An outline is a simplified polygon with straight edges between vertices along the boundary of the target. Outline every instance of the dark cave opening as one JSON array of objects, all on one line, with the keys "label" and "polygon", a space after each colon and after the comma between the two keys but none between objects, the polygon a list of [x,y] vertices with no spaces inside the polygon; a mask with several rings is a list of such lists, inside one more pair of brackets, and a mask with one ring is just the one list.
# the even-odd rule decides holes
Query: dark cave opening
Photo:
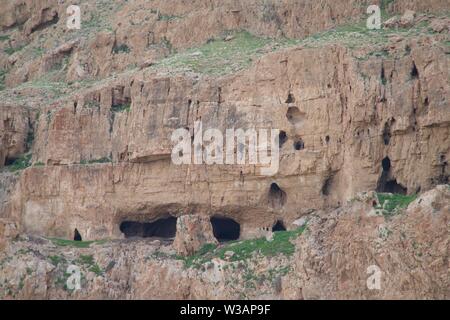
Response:
[{"label": "dark cave opening", "polygon": [[285,131],[280,131],[279,136],[279,147],[281,148],[288,139],[287,135]]},{"label": "dark cave opening", "polygon": [[385,157],[382,161],[382,168],[383,170],[377,186],[377,192],[389,193],[407,195],[407,188],[398,183],[396,179],[391,177],[391,161],[389,157]]},{"label": "dark cave opening", "polygon": [[329,196],[331,191],[331,188],[333,180],[333,176],[331,175],[327,177],[323,183],[321,190],[322,195],[327,196]]},{"label": "dark cave opening", "polygon": [[389,158],[390,157],[385,157],[382,161],[382,167],[384,172],[386,172],[390,171],[391,166],[391,162]]},{"label": "dark cave opening", "polygon": [[153,222],[123,221],[120,225],[120,230],[125,236],[125,238],[153,238],[171,239],[175,237],[176,233],[176,229],[177,217],[171,217],[159,219]]},{"label": "dark cave opening", "polygon": [[272,228],[272,232],[282,231],[286,231],[286,228],[283,222],[284,221],[278,220],[277,221],[273,226]]},{"label": "dark cave opening", "polygon": [[238,240],[240,236],[240,224],[234,220],[230,218],[220,217],[211,217],[210,221],[213,229],[213,234],[216,239],[220,242],[225,242],[229,241]]},{"label": "dark cave opening", "polygon": [[6,157],[4,164],[5,166],[9,166],[13,164],[14,164],[14,162],[18,159],[16,158]]},{"label": "dark cave opening", "polygon": [[411,71],[411,77],[413,78],[417,78],[419,77],[419,73],[415,63],[413,61],[413,65]]},{"label": "dark cave opening", "polygon": [[407,193],[407,188],[403,187],[401,184],[397,183],[396,179],[395,179],[387,181],[384,185],[381,191],[382,192],[406,195]]},{"label": "dark cave opening", "polygon": [[279,208],[283,206],[286,202],[287,194],[279,187],[277,183],[272,183],[269,190],[269,194],[268,197],[269,201],[269,205],[273,208]]},{"label": "dark cave opening", "polygon": [[304,149],[305,148],[304,141],[300,138],[294,142],[294,146],[295,150],[299,151]]},{"label": "dark cave opening", "polygon": [[295,99],[292,93],[288,93],[288,96],[285,103],[294,103],[295,101]]},{"label": "dark cave opening", "polygon": [[82,241],[82,237],[78,230],[78,229],[75,228],[74,232],[74,236],[73,240],[76,241]]}]

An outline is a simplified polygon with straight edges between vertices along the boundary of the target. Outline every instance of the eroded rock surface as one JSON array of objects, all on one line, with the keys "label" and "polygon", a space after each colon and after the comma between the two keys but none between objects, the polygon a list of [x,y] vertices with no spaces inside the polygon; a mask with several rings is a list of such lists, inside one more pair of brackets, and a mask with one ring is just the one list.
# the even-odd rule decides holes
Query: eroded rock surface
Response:
[{"label": "eroded rock surface", "polygon": [[[336,1],[215,1],[88,1],[81,3],[82,29],[67,30],[67,4],[54,1],[14,0],[5,4],[0,16],[0,246],[3,251],[0,279],[8,279],[2,298],[276,298],[297,299],[388,298],[448,298],[448,196],[450,145],[450,25],[448,0],[421,1],[411,0],[379,1],[383,15],[382,30],[366,30],[368,0]],[[279,170],[272,176],[263,175],[261,165],[175,165],[170,157],[174,146],[171,136],[176,129],[185,128],[195,140],[195,127],[200,120],[204,129],[280,129]],[[65,290],[64,268],[73,263],[80,265],[87,276],[82,291]],[[382,290],[367,290],[367,268],[374,264],[383,271]],[[237,245],[252,246],[251,255],[241,256],[223,241],[242,240]],[[410,200],[419,195],[404,213],[403,208],[390,212],[397,196]],[[83,241],[78,246],[70,242],[76,229]]]}]

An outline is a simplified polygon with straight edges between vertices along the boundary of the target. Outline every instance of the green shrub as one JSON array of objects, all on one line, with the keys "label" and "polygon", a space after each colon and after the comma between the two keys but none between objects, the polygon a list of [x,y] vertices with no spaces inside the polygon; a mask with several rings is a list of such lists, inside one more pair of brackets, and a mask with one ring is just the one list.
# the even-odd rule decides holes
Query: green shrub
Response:
[{"label": "green shrub", "polygon": [[380,211],[386,216],[392,216],[398,213],[400,210],[404,209],[417,198],[417,195],[404,195],[398,194],[378,193],[377,196],[380,205],[374,208]]},{"label": "green shrub", "polygon": [[11,55],[22,50],[25,47],[23,46],[19,46],[17,47],[13,47],[5,48],[4,51],[6,54]]},{"label": "green shrub", "polygon": [[89,164],[106,163],[111,163],[112,161],[110,157],[102,157],[104,158],[89,160],[82,160],[81,159],[80,164],[85,165]]},{"label": "green shrub", "polygon": [[129,53],[131,51],[129,47],[125,44],[122,44],[118,46],[114,46],[113,48],[113,52],[114,54],[125,53]]},{"label": "green shrub", "polygon": [[30,153],[25,155],[24,155],[14,161],[11,165],[10,165],[6,167],[10,170],[8,171],[14,172],[25,169],[31,165],[31,160],[32,154]]},{"label": "green shrub", "polygon": [[131,102],[126,103],[117,105],[113,105],[111,109],[112,109],[113,112],[118,113],[125,112],[129,112],[131,109]]}]

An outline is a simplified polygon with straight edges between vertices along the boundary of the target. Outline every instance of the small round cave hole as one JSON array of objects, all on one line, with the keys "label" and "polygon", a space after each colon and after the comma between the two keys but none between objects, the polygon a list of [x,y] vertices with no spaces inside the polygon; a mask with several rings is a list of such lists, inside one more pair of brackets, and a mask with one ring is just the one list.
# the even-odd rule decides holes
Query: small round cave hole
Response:
[{"label": "small round cave hole", "polygon": [[284,221],[278,220],[277,221],[273,226],[272,228],[272,232],[285,231],[286,231],[286,228],[283,222]]},{"label": "small round cave hole", "polygon": [[298,151],[303,150],[305,147],[304,141],[300,138],[294,141],[294,149]]},{"label": "small round cave hole", "polygon": [[172,239],[176,236],[176,229],[177,217],[170,217],[157,219],[156,221],[150,222],[124,221],[120,225],[120,230],[125,236],[125,238],[151,238]]},{"label": "small round cave hole", "polygon": [[216,239],[220,242],[225,242],[229,241],[238,240],[240,236],[240,224],[231,218],[213,216],[210,220],[213,230],[213,234]]}]

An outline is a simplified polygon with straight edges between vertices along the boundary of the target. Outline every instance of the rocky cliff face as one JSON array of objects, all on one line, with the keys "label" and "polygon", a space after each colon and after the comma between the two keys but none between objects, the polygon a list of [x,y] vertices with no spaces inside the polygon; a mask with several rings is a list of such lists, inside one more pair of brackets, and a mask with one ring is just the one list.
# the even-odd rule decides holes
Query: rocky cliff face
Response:
[{"label": "rocky cliff face", "polygon": [[[80,298],[223,298],[264,297],[297,298],[448,298],[448,191],[444,185],[422,196],[422,193],[449,182],[450,135],[449,44],[450,22],[448,1],[381,1],[384,25],[381,30],[370,31],[364,26],[368,1],[249,1],[244,4],[238,1],[92,1],[80,3],[82,22],[81,30],[67,30],[67,4],[54,1],[9,1],[0,15],[0,97],[0,248],[5,248],[1,274],[6,279],[18,264],[25,272],[8,285],[3,297],[50,298],[72,295],[61,286],[46,286],[70,263],[79,261],[89,275],[88,288],[72,294]],[[198,120],[206,128],[214,128],[224,132],[229,128],[256,129],[275,128],[280,130],[279,171],[273,177],[261,174],[261,165],[174,165],[171,159],[173,130],[185,127],[193,137]],[[371,212],[367,206],[347,203],[361,193],[371,191],[432,200],[412,204],[405,213],[388,220],[384,214],[360,218],[358,211]],[[260,237],[272,237],[272,228],[276,237],[289,238],[280,245],[290,248],[286,255],[233,257],[233,250],[222,245],[200,258],[196,252],[223,240],[262,241]],[[230,289],[231,274],[222,269],[229,262],[246,276],[245,268],[270,271],[249,288],[248,281]],[[360,287],[368,266],[375,263],[388,274],[389,283],[382,292]],[[75,229],[84,241],[111,240],[77,250],[54,246],[64,239],[73,239]],[[299,221],[308,221],[308,237],[298,236]],[[162,237],[160,244],[123,238]],[[429,256],[418,259],[415,246],[427,248]],[[25,266],[19,251],[26,251],[33,263]],[[187,257],[175,260],[173,248]],[[410,280],[415,271],[422,281]],[[165,243],[176,236],[174,247]],[[21,241],[7,244],[19,234]],[[55,255],[64,260],[49,262]],[[174,294],[173,283],[181,287]],[[280,241],[266,241],[276,246]],[[132,282],[132,289],[123,285]]]}]

